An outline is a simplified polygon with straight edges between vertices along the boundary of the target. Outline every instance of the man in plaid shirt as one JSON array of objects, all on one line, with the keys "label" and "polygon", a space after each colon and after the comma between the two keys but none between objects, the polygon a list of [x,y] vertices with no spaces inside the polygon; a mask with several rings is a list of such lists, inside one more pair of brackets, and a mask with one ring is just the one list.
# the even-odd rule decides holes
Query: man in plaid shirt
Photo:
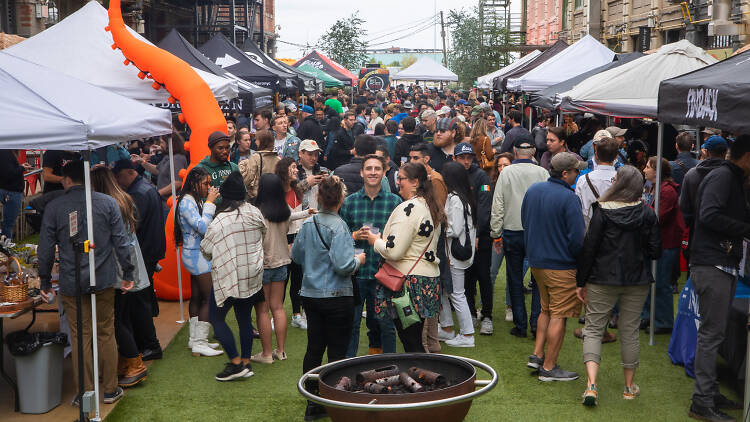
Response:
[{"label": "man in plaid shirt", "polygon": [[[402,201],[398,195],[381,190],[381,181],[385,175],[386,164],[383,158],[376,155],[368,155],[363,159],[360,173],[365,182],[362,189],[349,195],[345,200],[339,212],[340,216],[347,224],[355,241],[355,248],[362,248],[368,257],[355,276],[358,282],[361,300],[367,306],[366,324],[368,328],[369,354],[395,353],[396,349],[395,329],[392,320],[380,320],[375,318],[374,305],[376,281],[375,276],[379,266],[380,257],[367,242],[363,227],[367,226],[370,231],[379,231],[383,229],[391,213]],[[359,343],[359,332],[363,305],[359,304],[355,309],[353,330],[346,357],[356,357]]]}]

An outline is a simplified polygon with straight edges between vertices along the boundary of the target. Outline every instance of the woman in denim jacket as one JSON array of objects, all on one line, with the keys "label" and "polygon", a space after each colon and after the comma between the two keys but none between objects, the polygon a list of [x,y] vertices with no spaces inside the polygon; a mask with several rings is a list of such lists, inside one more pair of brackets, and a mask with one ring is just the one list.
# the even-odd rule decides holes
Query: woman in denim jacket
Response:
[{"label": "woman in denim jacket", "polygon": [[[321,365],[323,354],[327,351],[329,362],[344,359],[352,330],[354,302],[351,277],[365,261],[365,253],[354,256],[354,244],[347,225],[339,216],[338,212],[346,195],[343,182],[336,176],[324,178],[319,186],[318,203],[321,209],[317,215],[306,220],[301,227],[293,244],[291,254],[292,260],[302,266],[304,274],[300,294],[307,317],[308,326],[307,335],[308,341],[303,363],[303,373]],[[308,401],[305,418],[309,421],[325,415],[325,409],[321,406]],[[317,381],[307,382],[306,389],[317,394]]]}]

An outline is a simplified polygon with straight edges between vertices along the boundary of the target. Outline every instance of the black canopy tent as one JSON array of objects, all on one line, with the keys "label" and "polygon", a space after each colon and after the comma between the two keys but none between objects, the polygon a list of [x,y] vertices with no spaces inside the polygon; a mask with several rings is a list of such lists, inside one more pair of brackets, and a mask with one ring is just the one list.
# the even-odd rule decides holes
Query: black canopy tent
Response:
[{"label": "black canopy tent", "polygon": [[267,88],[263,88],[248,82],[224,70],[215,64],[190,44],[176,29],[172,29],[157,45],[158,47],[168,51],[186,62],[195,68],[226,78],[237,80],[239,88],[239,93],[238,98],[227,102],[220,102],[219,104],[223,111],[237,111],[245,113],[251,113],[256,109],[271,106],[273,105],[273,91]]},{"label": "black canopy tent", "polygon": [[658,120],[670,123],[719,128],[738,134],[750,134],[750,122],[747,118],[747,111],[750,107],[750,76],[750,50],[695,71],[661,82],[658,95]]},{"label": "black canopy tent", "polygon": [[507,80],[513,78],[517,78],[524,75],[533,69],[537,67],[569,46],[569,45],[560,39],[549,48],[544,51],[534,59],[526,63],[522,66],[510,73],[494,79],[493,82],[493,89],[500,91],[505,91],[507,86]]},{"label": "black canopy tent", "polygon": [[633,53],[616,54],[615,58],[612,62],[586,72],[562,82],[558,83],[536,93],[530,95],[530,105],[551,110],[555,109],[555,100],[557,94],[569,91],[576,85],[582,81],[594,75],[619,66],[642,56],[644,54],[637,51]]},{"label": "black canopy tent", "polygon": [[291,74],[296,76],[298,80],[298,86],[303,86],[304,91],[308,93],[315,93],[316,83],[315,79],[281,62],[270,57],[265,53],[253,42],[249,38],[244,41],[242,50],[251,58],[271,69],[275,69],[282,72]]},{"label": "black canopy tent", "polygon": [[234,45],[221,33],[217,33],[214,37],[200,47],[199,51],[224,70],[248,82],[265,88],[269,88],[278,93],[291,94],[297,91],[297,80],[294,75],[273,70],[250,58],[240,49]]}]

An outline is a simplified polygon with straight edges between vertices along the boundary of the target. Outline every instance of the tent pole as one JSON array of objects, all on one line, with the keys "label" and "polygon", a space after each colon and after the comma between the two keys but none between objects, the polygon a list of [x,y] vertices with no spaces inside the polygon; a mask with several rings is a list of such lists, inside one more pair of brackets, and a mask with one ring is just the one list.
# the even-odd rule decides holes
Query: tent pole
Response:
[{"label": "tent pole", "polygon": [[94,249],[94,237],[93,220],[90,167],[90,154],[91,150],[90,146],[88,151],[84,153],[85,202],[87,225],[87,238],[89,241],[89,273],[90,285],[92,289],[91,296],[91,309],[93,363],[94,395],[95,407],[95,418],[91,420],[100,420],[99,390],[98,342],[96,296],[95,290],[96,284],[96,269]]},{"label": "tent pole", "polygon": [[[662,122],[658,122],[657,154],[656,175],[656,185],[654,191],[655,198],[654,203],[655,214],[658,220],[660,206],[661,180],[663,145],[663,136],[664,130]],[[655,305],[656,283],[655,281],[651,286],[650,318],[649,343],[650,347],[654,345],[655,315]],[[657,260],[652,260],[652,274],[656,280],[657,275]]]},{"label": "tent pole", "polygon": [[[172,209],[174,220],[175,222],[177,219],[176,211],[177,199],[176,190],[175,186],[176,182],[174,174],[174,164],[173,141],[170,135],[168,146],[170,170],[172,205]],[[180,252],[180,248],[176,246],[175,250],[177,267],[178,289],[179,300],[180,318],[177,323],[181,324],[185,322],[184,317],[183,295],[182,288]]]}]

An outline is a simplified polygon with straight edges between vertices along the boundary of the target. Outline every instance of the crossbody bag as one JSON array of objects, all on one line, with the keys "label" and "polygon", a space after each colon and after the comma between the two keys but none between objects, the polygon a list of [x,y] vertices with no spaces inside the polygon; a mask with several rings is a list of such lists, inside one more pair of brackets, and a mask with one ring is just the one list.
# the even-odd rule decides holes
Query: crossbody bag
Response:
[{"label": "crossbody bag", "polygon": [[402,290],[402,287],[406,277],[411,273],[422,258],[431,244],[434,237],[434,231],[427,245],[417,260],[406,275],[402,273],[386,261],[384,261],[377,273],[374,275],[378,282],[393,292],[398,292]]}]

